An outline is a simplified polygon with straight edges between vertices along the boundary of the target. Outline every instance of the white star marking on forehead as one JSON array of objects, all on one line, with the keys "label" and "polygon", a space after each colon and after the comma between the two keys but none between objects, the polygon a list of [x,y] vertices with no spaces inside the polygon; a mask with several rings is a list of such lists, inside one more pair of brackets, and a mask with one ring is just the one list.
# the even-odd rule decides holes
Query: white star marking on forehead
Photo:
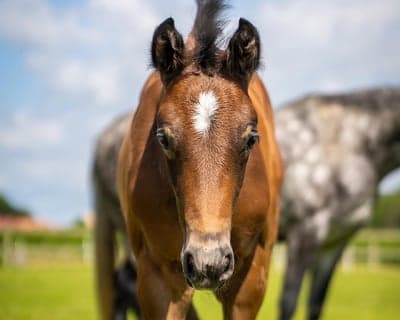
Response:
[{"label": "white star marking on forehead", "polygon": [[199,133],[203,135],[207,133],[210,127],[215,114],[218,108],[218,103],[216,97],[212,91],[209,91],[200,93],[198,102],[195,107],[195,112],[193,116],[194,126],[195,130]]}]

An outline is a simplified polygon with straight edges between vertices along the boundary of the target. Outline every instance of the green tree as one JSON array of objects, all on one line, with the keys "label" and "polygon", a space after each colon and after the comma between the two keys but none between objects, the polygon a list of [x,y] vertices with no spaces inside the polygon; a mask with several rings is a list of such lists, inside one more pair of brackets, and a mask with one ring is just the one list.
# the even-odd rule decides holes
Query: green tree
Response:
[{"label": "green tree", "polygon": [[12,204],[9,201],[4,195],[0,194],[0,215],[4,215],[23,216],[29,216],[29,214],[26,210],[19,208],[16,207]]},{"label": "green tree", "polygon": [[379,196],[377,200],[372,220],[371,221],[371,226],[379,228],[400,228],[400,191],[393,193]]}]

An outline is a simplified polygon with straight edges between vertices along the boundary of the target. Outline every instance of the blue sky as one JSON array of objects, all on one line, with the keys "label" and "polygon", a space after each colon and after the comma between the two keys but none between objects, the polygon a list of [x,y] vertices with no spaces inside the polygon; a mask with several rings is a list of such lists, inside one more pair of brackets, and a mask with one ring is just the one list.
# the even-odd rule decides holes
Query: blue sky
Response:
[{"label": "blue sky", "polygon": [[[133,111],[137,101],[138,93],[149,70],[149,48],[153,30],[166,17],[173,16],[179,29],[185,35],[189,31],[195,11],[194,1],[128,0],[51,1],[41,0],[2,0],[0,4],[0,165],[0,190],[21,206],[28,208],[40,219],[59,225],[67,224],[91,208],[89,169],[95,138],[102,128],[121,112]],[[233,8],[227,13],[232,22],[227,29],[232,31],[239,16],[247,17],[260,29],[263,46],[263,68],[261,73],[269,88],[274,106],[310,92],[333,92],[373,86],[400,85],[400,2],[396,0],[332,0],[328,1],[300,0],[231,1]],[[389,178],[383,186],[387,192],[399,186],[400,174],[395,177]]]}]

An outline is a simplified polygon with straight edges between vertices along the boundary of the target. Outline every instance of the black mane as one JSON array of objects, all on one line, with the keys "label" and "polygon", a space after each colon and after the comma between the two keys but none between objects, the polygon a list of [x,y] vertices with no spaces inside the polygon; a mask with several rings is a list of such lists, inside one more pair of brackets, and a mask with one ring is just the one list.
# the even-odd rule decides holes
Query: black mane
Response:
[{"label": "black mane", "polygon": [[221,17],[222,12],[229,7],[225,0],[196,0],[198,8],[192,32],[195,40],[195,46],[193,55],[193,59],[196,65],[200,66],[200,68],[208,73],[216,68],[217,60],[217,38],[222,33],[225,22]]}]

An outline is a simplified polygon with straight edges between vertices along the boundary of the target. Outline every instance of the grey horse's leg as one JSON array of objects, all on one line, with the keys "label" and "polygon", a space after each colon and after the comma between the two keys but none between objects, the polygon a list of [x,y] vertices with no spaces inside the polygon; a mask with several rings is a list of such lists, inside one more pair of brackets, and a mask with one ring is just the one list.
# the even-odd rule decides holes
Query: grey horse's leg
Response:
[{"label": "grey horse's leg", "polygon": [[140,309],[139,305],[137,292],[136,283],[137,276],[135,263],[129,257],[122,266],[116,271],[115,276],[115,284],[116,290],[114,314],[114,320],[125,320],[127,317],[127,313],[130,308],[135,313],[139,319],[140,317]]},{"label": "grey horse's leg", "polygon": [[308,314],[307,318],[310,320],[314,320],[319,319],[324,301],[325,300],[329,285],[336,266],[350,237],[346,237],[332,247],[321,251],[318,255],[312,270],[312,281],[309,295],[308,308]]},{"label": "grey horse's leg", "polygon": [[310,290],[310,294],[308,304],[308,319],[312,320],[320,318],[324,301],[326,297],[330,282],[336,267],[338,261],[339,261],[346,246],[349,242],[352,236],[368,221],[372,211],[373,197],[371,197],[366,199],[366,201],[356,209],[347,214],[346,215],[351,222],[346,226],[342,226],[341,229],[342,235],[334,244],[319,253],[312,271],[312,282]]},{"label": "grey horse's leg", "polygon": [[119,309],[115,309],[114,312],[113,320],[125,320],[127,319],[127,315],[128,311],[127,308],[117,308]]},{"label": "grey horse's leg", "polygon": [[310,267],[315,256],[317,246],[314,234],[302,230],[302,226],[297,226],[288,232],[287,247],[287,264],[283,290],[281,294],[280,307],[280,320],[287,320],[291,319],[296,308],[298,297],[305,271]]}]

